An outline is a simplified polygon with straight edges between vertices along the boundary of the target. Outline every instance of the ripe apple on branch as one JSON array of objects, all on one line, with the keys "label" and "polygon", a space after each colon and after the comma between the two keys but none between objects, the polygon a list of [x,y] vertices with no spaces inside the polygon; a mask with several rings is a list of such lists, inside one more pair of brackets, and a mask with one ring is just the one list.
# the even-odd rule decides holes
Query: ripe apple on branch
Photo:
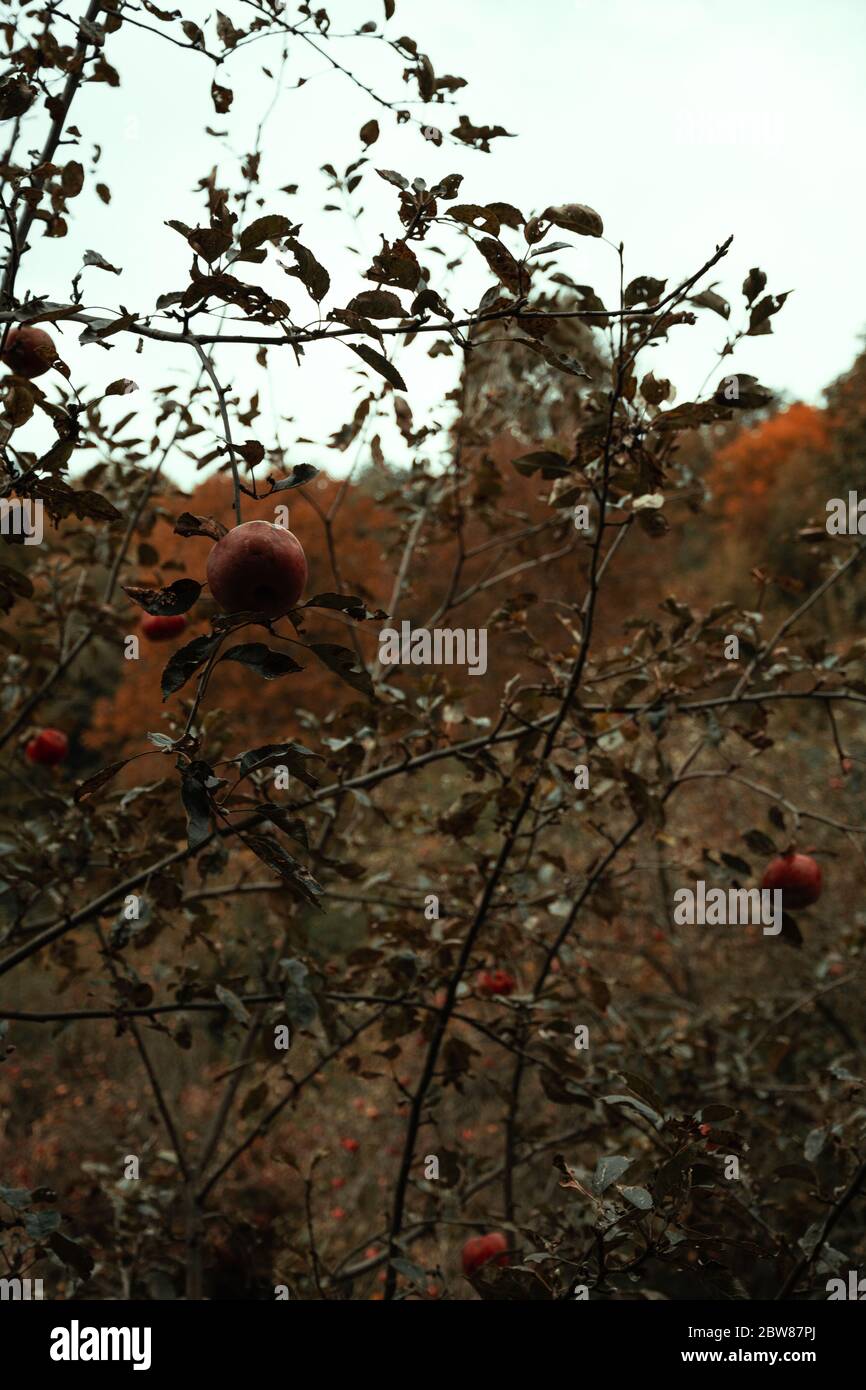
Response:
[{"label": "ripe apple on branch", "polygon": [[68,754],[68,739],[65,733],[57,729],[49,727],[38,731],[25,745],[25,757],[33,764],[53,767],[64,761]]},{"label": "ripe apple on branch", "polygon": [[792,849],[771,861],[764,872],[761,889],[781,890],[784,910],[798,910],[814,904],[821,895],[823,883],[821,867],[811,855],[797,852]]},{"label": "ripe apple on branch", "polygon": [[2,360],[16,375],[29,379],[33,379],[47,373],[57,360],[57,353],[54,341],[47,332],[33,325],[12,326],[7,335],[2,352]]},{"label": "ripe apple on branch", "polygon": [[260,612],[273,620],[283,616],[298,604],[307,580],[307,562],[302,546],[292,531],[265,521],[256,520],[239,524],[221,538],[212,549],[207,562],[207,579],[214,599],[227,612]]}]

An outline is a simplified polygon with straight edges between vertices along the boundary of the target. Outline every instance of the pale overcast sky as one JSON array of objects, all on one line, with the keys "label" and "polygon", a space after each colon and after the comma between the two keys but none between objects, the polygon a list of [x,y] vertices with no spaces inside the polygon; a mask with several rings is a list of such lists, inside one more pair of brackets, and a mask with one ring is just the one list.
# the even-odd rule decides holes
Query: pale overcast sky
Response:
[{"label": "pale overcast sky", "polygon": [[[718,271],[719,289],[740,311],[740,284],[751,265],[767,270],[771,292],[796,291],[774,323],[775,334],[748,341],[733,365],[794,397],[818,401],[822,387],[851,363],[866,321],[861,265],[864,216],[866,5],[860,0],[585,0],[399,0],[389,32],[413,36],[437,68],[469,79],[453,107],[423,107],[429,122],[447,127],[464,111],[476,122],[501,122],[517,138],[495,141],[489,156],[447,143],[438,149],[373,103],[309,50],[293,45],[284,75],[287,88],[302,75],[315,80],[280,95],[267,124],[261,169],[265,211],[286,213],[305,223],[302,237],[328,266],[336,289],[325,305],[340,307],[358,290],[381,231],[396,234],[396,192],[372,172],[377,165],[434,181],[451,171],[464,174],[460,201],[508,200],[528,215],[552,203],[581,201],[600,211],[610,240],[626,242],[626,278],[645,273],[677,282],[700,264],[730,232],[735,246]],[[73,118],[82,132],[85,169],[94,141],[104,150],[96,173],[113,191],[108,208],[95,197],[90,176],[65,241],[42,242],[38,231],[18,288],[63,299],[88,247],[124,269],[120,277],[92,268],[84,273],[85,304],[150,309],[159,293],[187,284],[189,248],[164,220],[200,221],[203,202],[194,187],[218,159],[220,181],[239,186],[238,165],[273,94],[260,66],[280,67],[280,39],[265,39],[234,54],[217,78],[236,92],[230,118],[215,115],[209,92],[214,70],[209,60],[127,27],[108,41],[107,54],[122,76],[119,91],[91,83],[76,101]],[[326,439],[352,411],[358,361],[344,348],[330,345],[309,350],[299,370],[287,350],[270,354],[269,385],[244,348],[218,348],[218,370],[246,396],[258,388],[267,404],[261,442],[290,445],[289,458],[343,466],[343,455],[292,442],[300,435]],[[61,343],[76,382],[103,383],[128,375],[146,389],[196,371],[190,350],[147,343],[138,357],[128,339],[111,349],[80,348],[67,328]],[[358,197],[367,210],[357,229],[358,258],[343,249],[351,228],[341,215],[324,213],[326,160],[342,168],[359,154],[358,128],[374,115],[382,131]],[[697,391],[727,330],[722,320],[708,314],[706,328],[686,330],[656,351],[654,369],[676,381],[680,402]],[[416,412],[436,408],[455,367],[418,344],[397,354]],[[406,99],[399,58],[377,43],[349,40],[333,49],[388,98]],[[613,303],[617,281],[615,253],[602,241],[575,237],[575,249],[562,253],[562,268]],[[337,0],[329,6],[335,31],[383,18],[382,0]],[[314,306],[298,283],[274,269],[263,282],[288,299],[299,320],[315,318]],[[469,308],[491,279],[481,259],[458,282],[457,304]],[[219,7],[243,28],[251,13],[239,0],[225,0]],[[187,1],[183,13],[202,22],[213,10]],[[231,131],[221,144],[204,135],[207,126]],[[290,182],[301,185],[296,198],[276,191]],[[137,398],[117,401],[118,414]]]}]

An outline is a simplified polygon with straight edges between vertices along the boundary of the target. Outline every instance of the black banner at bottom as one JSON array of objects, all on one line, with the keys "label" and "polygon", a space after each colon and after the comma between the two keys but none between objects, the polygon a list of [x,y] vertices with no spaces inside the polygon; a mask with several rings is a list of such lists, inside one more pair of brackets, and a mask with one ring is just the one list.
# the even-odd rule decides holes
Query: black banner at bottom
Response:
[{"label": "black banner at bottom", "polygon": [[51,1381],[98,1378],[102,1373],[214,1375],[220,1384],[234,1376],[291,1368],[299,1351],[315,1349],[330,1372],[344,1353],[347,1368],[357,1373],[365,1361],[386,1367],[389,1339],[420,1335],[425,1379],[429,1380],[437,1354],[443,1358],[443,1375],[454,1371],[455,1344],[441,1334],[462,1333],[458,1360],[464,1373],[477,1355],[480,1367],[490,1371],[507,1347],[509,1368],[513,1370],[512,1351],[522,1351],[538,1373],[559,1348],[549,1339],[561,1337],[571,1364],[578,1353],[619,1373],[630,1370],[644,1374],[686,1367],[699,1373],[714,1366],[807,1367],[824,1373],[849,1367],[863,1343],[863,1314],[845,1302],[737,1303],[634,1301],[588,1301],[558,1310],[552,1305],[421,1303],[369,1308],[363,1317],[358,1302],[193,1303],[119,1303],[0,1301],[0,1343],[9,1354],[14,1347],[25,1355],[27,1371]]}]

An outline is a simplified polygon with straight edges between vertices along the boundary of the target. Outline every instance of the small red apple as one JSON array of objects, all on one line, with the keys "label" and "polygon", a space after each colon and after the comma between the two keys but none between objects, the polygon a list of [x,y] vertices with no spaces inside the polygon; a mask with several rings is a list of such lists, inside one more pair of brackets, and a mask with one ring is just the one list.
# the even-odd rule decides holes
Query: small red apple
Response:
[{"label": "small red apple", "polygon": [[207,560],[207,580],[214,599],[227,612],[256,612],[273,619],[279,618],[295,607],[303,592],[307,578],[307,562],[302,546],[294,534],[286,529],[264,521],[245,522],[230,531],[215,544]]},{"label": "small red apple", "polygon": [[349,1137],[345,1137],[340,1140],[341,1147],[348,1153],[354,1154],[360,1150],[360,1141],[354,1138]]},{"label": "small red apple", "polygon": [[462,1266],[464,1274],[470,1275],[483,1265],[493,1259],[497,1265],[508,1265],[509,1259],[507,1254],[508,1244],[506,1236],[500,1232],[493,1232],[486,1235],[471,1237],[464,1244],[462,1254]]},{"label": "small red apple", "polygon": [[477,985],[479,993],[490,996],[497,995],[509,996],[517,988],[517,982],[514,976],[504,969],[498,968],[491,971],[483,971],[478,974]]},{"label": "small red apple", "polygon": [[53,340],[47,332],[35,326],[26,325],[11,328],[7,336],[1,359],[15,374],[30,379],[40,376],[50,370],[57,358],[57,351]]},{"label": "small red apple", "polygon": [[183,615],[156,615],[146,614],[141,621],[141,633],[150,641],[158,642],[171,640],[186,628],[188,619]]},{"label": "small red apple", "polygon": [[804,908],[816,902],[822,893],[822,871],[815,859],[808,855],[791,851],[772,860],[765,871],[762,881],[762,888],[772,890],[781,889],[783,896],[783,908],[788,911]]},{"label": "small red apple", "polygon": [[68,753],[68,738],[63,732],[52,728],[42,730],[27,742],[24,754],[31,763],[49,766],[54,766],[64,761]]}]

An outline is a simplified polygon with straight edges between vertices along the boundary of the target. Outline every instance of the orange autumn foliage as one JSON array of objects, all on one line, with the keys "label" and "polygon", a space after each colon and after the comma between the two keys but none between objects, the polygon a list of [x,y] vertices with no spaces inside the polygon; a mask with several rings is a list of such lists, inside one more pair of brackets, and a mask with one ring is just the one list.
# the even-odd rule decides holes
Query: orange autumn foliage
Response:
[{"label": "orange autumn foliage", "polygon": [[826,411],[801,403],[797,403],[742,432],[720,448],[708,473],[707,483],[728,526],[757,531],[765,525],[768,512],[781,488],[789,499],[808,483],[816,455],[826,453],[830,444],[830,430]]}]

